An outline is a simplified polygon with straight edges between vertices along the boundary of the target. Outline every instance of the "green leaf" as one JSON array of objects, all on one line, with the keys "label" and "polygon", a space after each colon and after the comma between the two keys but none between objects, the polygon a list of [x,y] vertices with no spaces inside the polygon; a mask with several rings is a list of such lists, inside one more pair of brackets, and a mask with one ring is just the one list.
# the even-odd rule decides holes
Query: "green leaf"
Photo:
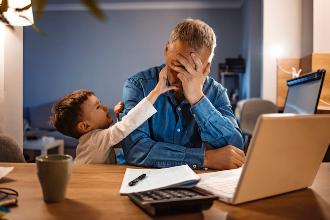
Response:
[{"label": "green leaf", "polygon": [[81,1],[90,11],[90,12],[94,14],[98,19],[103,21],[106,20],[106,16],[105,15],[99,7],[95,0],[81,0]]},{"label": "green leaf", "polygon": [[8,0],[2,0],[1,4],[0,5],[0,10],[2,16],[2,13],[7,11],[9,7],[8,4]]},{"label": "green leaf", "polygon": [[9,27],[13,32],[14,30],[14,28],[9,22],[3,15],[1,11],[0,16],[0,21],[7,25],[7,27]]},{"label": "green leaf", "polygon": [[46,0],[32,0],[32,5],[34,6],[35,10],[35,15],[34,13],[35,20],[39,20],[41,17],[43,13],[45,6],[47,2]]},{"label": "green leaf", "polygon": [[17,12],[21,12],[27,10],[32,7],[32,4],[30,4],[22,8],[16,8],[15,11]]}]

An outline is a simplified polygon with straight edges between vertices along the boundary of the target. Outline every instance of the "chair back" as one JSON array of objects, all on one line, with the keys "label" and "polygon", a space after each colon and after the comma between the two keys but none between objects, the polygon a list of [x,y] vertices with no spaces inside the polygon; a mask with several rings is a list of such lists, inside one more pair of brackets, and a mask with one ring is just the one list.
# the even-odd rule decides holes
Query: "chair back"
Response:
[{"label": "chair back", "polygon": [[0,135],[0,162],[7,162],[20,163],[24,163],[25,161],[23,154],[20,148],[16,142],[11,138],[5,135],[1,134]]},{"label": "chair back", "polygon": [[258,117],[263,114],[273,113],[277,113],[278,109],[276,105],[272,102],[267,100],[257,99],[246,99],[248,100],[243,100],[239,101],[237,110],[235,113],[239,120],[240,127],[243,133],[244,133],[251,136],[253,133],[254,128],[256,124]]}]

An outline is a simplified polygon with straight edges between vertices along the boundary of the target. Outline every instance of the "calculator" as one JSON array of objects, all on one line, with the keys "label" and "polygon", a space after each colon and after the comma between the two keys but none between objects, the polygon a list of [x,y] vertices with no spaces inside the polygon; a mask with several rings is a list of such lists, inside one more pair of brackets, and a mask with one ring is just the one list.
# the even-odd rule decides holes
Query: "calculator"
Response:
[{"label": "calculator", "polygon": [[197,188],[169,188],[171,189],[154,190],[143,192],[135,193],[131,193],[127,196],[138,206],[151,216],[156,216],[174,214],[180,213],[195,212],[199,212],[203,210],[209,209],[212,205],[214,200],[218,199],[218,197],[204,190]]}]

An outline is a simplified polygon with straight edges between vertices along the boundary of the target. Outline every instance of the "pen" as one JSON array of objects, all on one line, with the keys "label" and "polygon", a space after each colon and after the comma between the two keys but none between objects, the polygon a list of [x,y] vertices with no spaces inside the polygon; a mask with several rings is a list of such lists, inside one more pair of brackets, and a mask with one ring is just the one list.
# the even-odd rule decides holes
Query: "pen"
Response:
[{"label": "pen", "polygon": [[139,181],[143,180],[146,176],[145,172],[144,174],[142,174],[133,180],[128,183],[129,186],[133,186],[137,184]]}]

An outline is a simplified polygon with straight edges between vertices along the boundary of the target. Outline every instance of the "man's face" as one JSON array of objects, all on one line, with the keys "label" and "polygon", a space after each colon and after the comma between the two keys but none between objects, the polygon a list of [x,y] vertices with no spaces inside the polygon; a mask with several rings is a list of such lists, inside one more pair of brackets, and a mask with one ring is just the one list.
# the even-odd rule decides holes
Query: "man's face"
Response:
[{"label": "man's face", "polygon": [[180,80],[177,76],[178,72],[174,71],[172,67],[175,66],[180,66],[184,68],[179,62],[177,58],[178,55],[180,54],[185,57],[193,63],[193,61],[190,54],[193,53],[197,53],[199,56],[203,65],[203,67],[204,71],[207,65],[210,61],[210,53],[208,49],[206,48],[200,49],[202,50],[197,51],[190,47],[185,43],[180,40],[176,40],[176,41],[167,44],[165,50],[165,55],[167,72],[168,80],[171,86],[175,86],[179,88],[176,92],[183,93],[182,84]]},{"label": "man's face", "polygon": [[112,119],[108,111],[109,110],[107,106],[106,106],[101,103],[100,102],[96,96],[92,95],[88,97],[88,98],[82,105],[81,107],[83,112],[83,117],[82,121],[84,121],[90,125],[92,130],[93,129],[103,129],[107,128],[111,125],[112,121]]}]

